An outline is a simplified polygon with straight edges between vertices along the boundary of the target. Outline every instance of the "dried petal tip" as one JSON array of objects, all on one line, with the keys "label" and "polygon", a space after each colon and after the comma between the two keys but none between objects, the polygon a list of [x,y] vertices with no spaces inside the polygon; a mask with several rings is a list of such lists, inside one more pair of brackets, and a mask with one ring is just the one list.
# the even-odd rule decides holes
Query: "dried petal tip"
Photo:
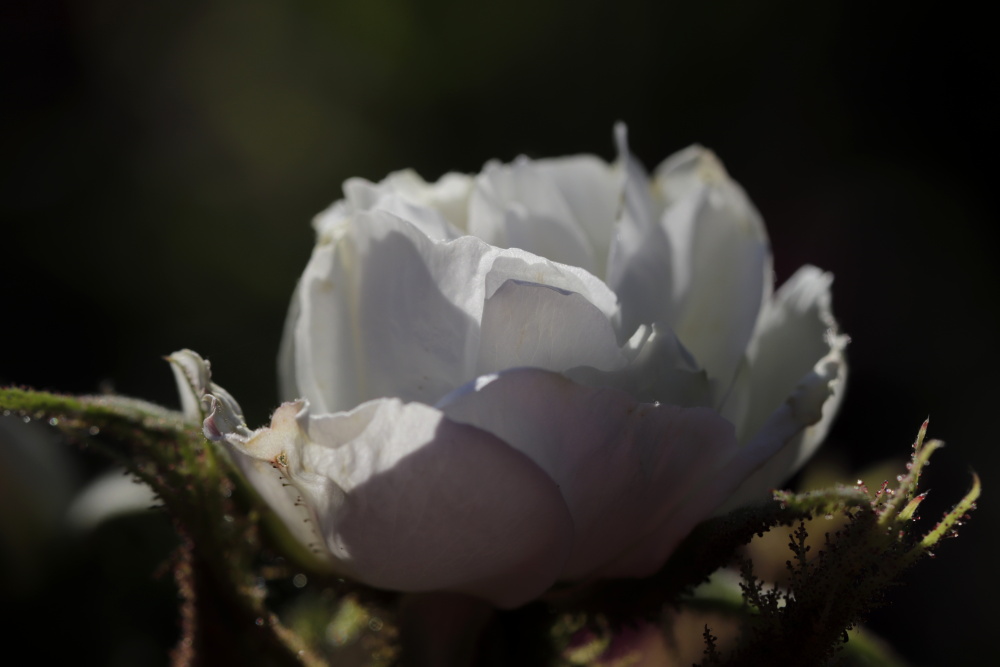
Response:
[{"label": "dried petal tip", "polygon": [[308,420],[305,402],[286,403],[275,412],[270,428],[248,429],[240,404],[225,390],[212,382],[209,362],[191,350],[180,350],[169,357],[187,415],[191,420],[203,419],[203,432],[206,438],[219,444],[229,455],[232,462],[278,520],[273,522],[264,513],[276,540],[287,548],[289,554],[306,567],[322,571],[331,570],[331,554],[324,546],[314,513],[303,501],[301,490],[287,480],[273,464],[288,465],[303,440],[298,419]]},{"label": "dried petal tip", "polygon": [[214,442],[229,440],[231,436],[247,439],[253,435],[250,429],[245,425],[242,413],[232,397],[225,394],[220,395],[206,394],[203,398],[202,402],[208,414],[203,423],[203,432],[206,438]]},{"label": "dried petal tip", "polygon": [[[197,353],[188,349],[182,349],[167,357],[175,377],[185,417],[193,421],[202,421],[210,417],[215,405],[209,400],[210,396],[224,404],[227,412],[241,424],[245,421],[242,410],[236,400],[224,389],[211,381],[211,367],[209,361],[203,358]],[[205,435],[212,440],[216,440],[206,430]]]},{"label": "dried petal tip", "polygon": [[181,401],[182,411],[186,418],[193,421],[201,421],[204,417],[202,409],[202,398],[210,386],[210,367],[207,361],[191,350],[183,349],[165,358],[171,364]]}]

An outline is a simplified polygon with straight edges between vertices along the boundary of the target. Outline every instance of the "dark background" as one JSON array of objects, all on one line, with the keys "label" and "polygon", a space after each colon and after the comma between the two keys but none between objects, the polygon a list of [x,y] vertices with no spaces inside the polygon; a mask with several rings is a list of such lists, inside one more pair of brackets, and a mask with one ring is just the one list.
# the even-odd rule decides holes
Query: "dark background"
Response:
[{"label": "dark background", "polygon": [[[998,402],[996,215],[987,194],[996,179],[996,58],[992,23],[955,3],[863,2],[617,2],[513,0],[487,4],[452,0],[279,3],[275,1],[149,2],[106,0],[79,2],[5,2],[1,15],[0,272],[1,278],[0,381],[68,392],[114,391],[176,406],[174,385],[162,355],[187,346],[211,358],[216,376],[242,403],[252,424],[261,424],[276,405],[275,357],[288,298],[312,248],[311,217],[339,196],[341,181],[354,174],[376,180],[397,168],[412,167],[430,180],[449,170],[476,172],[487,159],[591,152],[611,160],[613,121],[627,121],[633,150],[651,169],[668,154],[696,141],[713,148],[761,209],[771,234],[779,281],[807,261],[835,273],[834,312],[852,339],[848,397],[825,450],[853,472],[895,456],[901,463],[920,421],[931,414],[931,434],[950,442],[927,474],[931,520],[967,490],[970,466],[984,477],[984,500],[963,535],[916,568],[871,623],[916,664],[968,664],[988,648],[995,632],[987,604],[1000,596],[1000,543],[995,535],[1000,469],[995,423]],[[169,603],[144,616],[131,591],[146,579],[116,569],[104,544],[93,548],[20,608],[57,625],[65,621],[65,644],[106,664],[128,664],[109,636],[171,637]],[[139,533],[126,560],[145,574],[163,556]],[[88,475],[101,465],[86,456],[76,464]],[[135,604],[135,614],[113,610]]]}]

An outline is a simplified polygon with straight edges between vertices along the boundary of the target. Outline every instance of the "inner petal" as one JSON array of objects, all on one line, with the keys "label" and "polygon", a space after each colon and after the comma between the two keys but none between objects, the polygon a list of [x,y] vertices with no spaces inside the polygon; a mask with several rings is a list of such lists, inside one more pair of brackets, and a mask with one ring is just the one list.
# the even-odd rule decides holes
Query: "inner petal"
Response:
[{"label": "inner petal", "polygon": [[483,313],[478,363],[476,374],[480,375],[514,367],[528,366],[559,371],[583,365],[604,371],[618,370],[628,362],[617,344],[614,329],[606,316],[580,294],[544,285],[508,279],[487,299]]},{"label": "inner petal", "polygon": [[478,178],[470,200],[469,219],[469,232],[498,247],[522,249],[557,262],[580,267],[593,273],[595,267],[594,251],[558,188],[530,161],[523,159],[506,166],[495,162],[488,164]]},{"label": "inner petal", "polygon": [[[616,297],[603,282],[579,267],[563,265],[518,249],[501,250],[468,235],[448,242],[431,240],[414,225],[383,210],[373,210],[342,218],[329,231],[329,241],[316,250],[300,286],[293,309],[292,343],[285,345],[285,364],[293,369],[283,374],[288,399],[304,396],[325,412],[344,411],[365,400],[387,395],[432,404],[445,394],[475,377],[480,363],[480,333],[486,302],[509,280],[547,286],[575,296],[559,295],[565,304],[555,308],[546,305],[549,331],[543,337],[536,325],[538,341],[548,340],[548,352],[526,357],[535,363],[562,364],[560,370],[585,362],[576,346],[557,351],[558,345],[579,334],[560,322],[585,322],[589,335],[613,329],[617,311]],[[618,368],[620,354],[612,334],[609,347],[587,352],[598,355],[590,361],[606,370]],[[492,368],[502,359],[515,364],[521,355],[498,343],[486,347],[496,352],[489,362]],[[492,304],[496,308],[513,303],[506,292]],[[581,317],[562,313],[570,302]],[[535,299],[533,309],[545,300]],[[559,294],[549,289],[548,298]]]},{"label": "inner petal", "polygon": [[759,214],[735,183],[718,176],[715,180],[703,180],[666,211],[662,222],[674,243],[675,292],[680,314],[675,327],[677,335],[717,384],[720,401],[729,389],[751,339],[762,303],[771,291],[771,262],[769,246]]},{"label": "inner petal", "polygon": [[615,128],[619,157],[617,167],[621,172],[622,184],[619,208],[608,253],[607,268],[607,284],[617,295],[621,303],[620,340],[627,339],[641,325],[654,323],[662,327],[672,327],[675,319],[673,261],[672,244],[666,232],[656,221],[656,205],[652,199],[648,178],[643,168],[630,154],[624,126],[620,125]]}]

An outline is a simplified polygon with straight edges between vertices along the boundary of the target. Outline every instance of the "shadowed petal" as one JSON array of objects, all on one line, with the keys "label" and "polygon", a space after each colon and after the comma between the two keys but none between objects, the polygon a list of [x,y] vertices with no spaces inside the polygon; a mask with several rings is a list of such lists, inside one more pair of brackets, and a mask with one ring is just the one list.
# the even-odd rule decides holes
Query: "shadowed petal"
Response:
[{"label": "shadowed petal", "polygon": [[753,342],[747,354],[751,380],[748,390],[750,404],[746,425],[740,433],[741,439],[745,441],[754,435],[771,415],[787,398],[798,384],[831,349],[830,334],[836,334],[837,326],[831,311],[831,288],[833,276],[813,266],[804,266],[783,284],[763,310]]},{"label": "shadowed petal", "polygon": [[622,368],[610,371],[602,371],[590,366],[572,368],[564,372],[567,377],[587,386],[603,386],[612,387],[626,392],[641,402],[659,402],[685,407],[708,406],[711,402],[711,388],[706,375],[676,337],[670,329],[642,325],[624,347],[623,352],[630,361]]},{"label": "shadowed petal", "polygon": [[[825,435],[843,397],[847,368],[844,352],[848,338],[839,334],[830,309],[830,286],[833,276],[808,265],[801,269],[781,287],[762,314],[754,344],[748,354],[748,362],[752,371],[747,388],[750,407],[740,436],[747,446],[770,440],[773,451],[769,461],[746,482],[725,506],[729,508],[766,498],[768,492],[790,476],[810,457]],[[790,413],[786,407],[793,402],[800,407]]]},{"label": "shadowed petal", "polygon": [[[656,545],[682,540],[693,524],[677,527],[663,521],[685,500],[690,499],[707,477],[734,455],[738,448],[732,426],[709,409],[639,403],[616,389],[583,387],[555,373],[532,369],[516,369],[493,376],[485,376],[442,400],[439,406],[451,419],[471,424],[491,432],[530,457],[557,483],[573,516],[576,532],[573,554],[562,575],[566,580],[588,576],[611,561],[623,550],[654,530],[667,534]],[[715,504],[700,503],[696,511],[700,519],[710,515],[722,498],[714,499]],[[648,556],[660,565],[669,553],[661,549]],[[648,572],[618,569],[615,576],[639,576]]]},{"label": "shadowed petal", "polygon": [[291,486],[283,487],[286,495],[267,493],[266,498],[282,516],[307,508],[338,571],[375,587],[411,592],[444,590],[479,596],[500,607],[515,607],[536,597],[554,583],[569,554],[573,538],[572,520],[556,485],[530,459],[487,432],[446,419],[439,410],[422,404],[383,399],[363,404],[351,412],[311,417],[304,403],[285,403],[274,415],[270,428],[260,429],[248,437],[226,433],[220,436],[252,464],[273,466]]}]

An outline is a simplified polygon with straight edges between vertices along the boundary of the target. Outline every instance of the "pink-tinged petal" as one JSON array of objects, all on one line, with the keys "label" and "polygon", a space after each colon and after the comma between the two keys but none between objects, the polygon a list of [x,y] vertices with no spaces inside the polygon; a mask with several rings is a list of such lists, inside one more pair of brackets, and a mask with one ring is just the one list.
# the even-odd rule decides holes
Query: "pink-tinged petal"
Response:
[{"label": "pink-tinged petal", "polygon": [[337,571],[375,587],[409,592],[454,591],[481,597],[500,607],[516,607],[535,598],[550,586],[562,570],[573,541],[572,520],[557,487],[550,478],[527,457],[485,431],[447,419],[439,410],[422,404],[385,399],[365,403],[351,412],[311,417],[302,404],[287,403],[276,412],[270,428],[257,430],[250,437],[236,436],[224,438],[246,458],[277,468],[292,487],[284,487],[286,497],[270,492],[268,499],[283,516],[304,507],[310,510]]},{"label": "pink-tinged petal", "polygon": [[[664,520],[739,449],[732,426],[709,409],[640,403],[623,392],[609,388],[587,388],[555,373],[532,369],[516,369],[493,376],[483,377],[442,400],[439,406],[452,420],[468,423],[491,432],[532,459],[557,483],[573,516],[576,534],[572,556],[563,572],[563,579],[586,578],[619,557],[620,553],[657,530],[661,535],[656,545],[682,540],[691,525],[675,526]],[[648,556],[661,564],[670,552],[660,550]],[[615,570],[615,576],[637,576],[648,572]],[[715,505],[701,507],[701,519],[710,514]]]},{"label": "pink-tinged petal", "polygon": [[746,504],[765,500],[776,471],[775,461],[782,461],[811,428],[823,430],[828,426],[833,413],[822,414],[826,403],[838,382],[838,374],[844,367],[837,347],[801,381],[790,397],[769,419],[762,429],[732,456],[719,460],[718,465],[708,472],[693,470],[698,479],[687,486],[686,494],[663,515],[661,524],[614,562],[599,572],[602,577],[642,576],[654,573],[662,564],[664,554],[669,555],[693,527],[712,514],[720,515]]},{"label": "pink-tinged petal", "polygon": [[620,334],[627,339],[642,324],[656,324],[662,327],[671,327],[675,324],[676,313],[672,243],[666,232],[656,221],[656,208],[651,196],[649,180],[641,166],[629,153],[625,125],[619,124],[614,128],[619,154],[618,165],[623,181],[620,207],[609,251],[606,283],[617,295],[621,304]]},{"label": "pink-tinged petal", "polygon": [[624,367],[627,361],[616,341],[615,332],[607,317],[580,294],[544,285],[508,280],[487,299],[483,314],[477,374],[485,374],[519,366],[528,366],[557,371],[583,365],[604,371],[612,371]]},{"label": "pink-tinged petal", "polygon": [[771,295],[772,265],[768,239],[760,216],[739,185],[732,181],[714,154],[704,149],[692,148],[666,161],[656,172],[657,188],[669,202],[662,223],[673,244],[674,281],[673,288],[679,311],[674,330],[716,384],[716,404],[720,402],[729,390],[754,331],[762,303]]}]

